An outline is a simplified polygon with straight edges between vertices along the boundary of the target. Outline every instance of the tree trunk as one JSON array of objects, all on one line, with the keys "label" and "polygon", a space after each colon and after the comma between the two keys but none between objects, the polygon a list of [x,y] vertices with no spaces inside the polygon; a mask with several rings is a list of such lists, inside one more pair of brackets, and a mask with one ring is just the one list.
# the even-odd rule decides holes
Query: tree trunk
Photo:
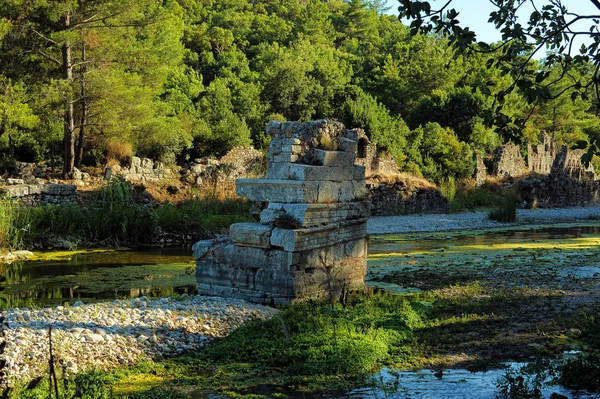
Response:
[{"label": "tree trunk", "polygon": [[[72,98],[67,98],[65,101],[64,126],[63,151],[64,149],[63,159],[64,163],[63,168],[63,177],[67,178],[71,177],[74,169],[74,157],[75,153],[74,138],[74,131],[75,127],[74,118],[74,106]],[[70,40],[66,40],[62,47],[63,78],[67,83],[71,84],[73,79],[72,74],[71,45]],[[66,15],[64,18],[65,28],[70,27],[70,15]]]},{"label": "tree trunk", "polygon": [[85,134],[85,129],[87,122],[87,110],[88,104],[86,96],[86,86],[85,75],[87,71],[85,62],[86,60],[86,51],[84,34],[82,29],[81,33],[82,47],[81,56],[82,54],[81,77],[81,101],[80,99],[81,113],[79,134],[77,139],[75,157],[75,167],[81,168],[83,154]]}]

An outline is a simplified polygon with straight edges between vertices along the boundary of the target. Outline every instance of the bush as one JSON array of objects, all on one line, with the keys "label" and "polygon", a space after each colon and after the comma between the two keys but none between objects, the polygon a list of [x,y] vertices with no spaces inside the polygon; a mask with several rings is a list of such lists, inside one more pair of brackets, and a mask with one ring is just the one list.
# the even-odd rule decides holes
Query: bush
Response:
[{"label": "bush", "polygon": [[579,390],[584,389],[594,392],[600,391],[600,355],[596,354],[586,354],[573,359],[567,360],[564,364],[559,367],[559,383],[566,387]]},{"label": "bush", "polygon": [[443,196],[448,199],[449,202],[452,202],[454,200],[456,193],[456,182],[454,177],[450,176],[444,179],[443,179],[441,183],[440,184],[440,191]]},{"label": "bush", "polygon": [[514,198],[508,197],[503,197],[499,202],[499,204],[488,213],[488,219],[506,223],[515,222],[516,218],[516,202]]},{"label": "bush", "polygon": [[294,304],[277,316],[265,321],[257,321],[240,328],[208,349],[204,355],[207,359],[231,361],[246,363],[256,363],[263,367],[277,367],[285,369],[288,373],[304,375],[335,375],[358,376],[368,374],[376,370],[392,356],[406,352],[403,348],[412,336],[412,330],[422,325],[421,317],[412,304],[402,297],[389,294],[381,294],[373,296],[350,295],[347,305],[310,301]]}]

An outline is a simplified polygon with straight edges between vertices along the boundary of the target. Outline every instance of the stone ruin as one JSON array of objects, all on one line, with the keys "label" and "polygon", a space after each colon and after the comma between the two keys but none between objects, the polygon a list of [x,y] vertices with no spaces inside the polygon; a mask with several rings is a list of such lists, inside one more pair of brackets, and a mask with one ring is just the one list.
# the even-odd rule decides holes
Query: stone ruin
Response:
[{"label": "stone ruin", "polygon": [[586,167],[581,161],[583,154],[583,150],[571,150],[565,145],[560,146],[544,131],[539,138],[539,145],[527,144],[527,158],[523,159],[519,147],[512,143],[508,143],[497,149],[491,158],[487,158],[488,168],[480,156],[476,155],[477,162],[474,177],[478,185],[487,182],[488,172],[492,176],[502,178],[520,178],[517,183],[518,192],[523,206],[527,208],[538,207],[555,207],[582,206],[600,202],[600,183],[592,165]]},{"label": "stone ruin", "polygon": [[355,164],[358,142],[358,131],[346,130],[342,124],[325,120],[304,123],[290,122],[270,122],[266,128],[272,139],[268,153],[266,179],[237,179],[237,194],[260,204],[260,223],[236,223],[230,227],[231,238],[200,241],[193,248],[197,266],[196,271],[199,293],[204,294],[241,298],[254,302],[272,304],[288,303],[296,299],[322,297],[339,294],[364,285],[367,249],[366,224],[369,213],[369,202],[364,200],[367,194],[365,186],[365,167]]}]

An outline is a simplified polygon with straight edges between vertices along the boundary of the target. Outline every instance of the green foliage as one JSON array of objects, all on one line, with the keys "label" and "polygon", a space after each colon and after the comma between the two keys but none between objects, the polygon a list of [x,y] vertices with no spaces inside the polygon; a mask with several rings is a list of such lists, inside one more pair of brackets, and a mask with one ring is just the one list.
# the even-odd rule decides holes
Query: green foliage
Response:
[{"label": "green foliage", "polygon": [[507,368],[504,375],[498,379],[496,384],[498,392],[502,398],[511,399],[538,399],[542,397],[542,388],[546,385],[547,381],[552,375],[552,368],[545,362],[540,364],[534,363],[519,367],[512,367]]},{"label": "green foliage", "polygon": [[419,152],[411,151],[409,155],[415,163],[419,165],[424,176],[435,181],[440,181],[444,178],[450,176],[459,179],[471,176],[474,170],[475,162],[472,151],[468,144],[459,140],[455,133],[449,128],[443,128],[437,123],[428,123],[423,127],[419,127],[412,132],[410,140],[413,144],[418,143]]},{"label": "green foliage", "polygon": [[28,229],[29,223],[27,214],[21,211],[19,204],[15,200],[0,196],[0,248],[19,248],[24,246],[24,242],[29,232]]},{"label": "green foliage", "polygon": [[457,188],[456,187],[456,182],[454,178],[455,177],[450,176],[446,178],[441,181],[440,186],[440,191],[443,196],[448,199],[449,203],[453,201],[456,195]]},{"label": "green foliage", "polygon": [[559,366],[559,376],[558,380],[560,384],[566,387],[579,390],[584,389],[594,392],[600,392],[600,356],[596,353],[589,353],[584,355],[581,355],[573,359],[569,359],[563,364]]},{"label": "green foliage", "polygon": [[[400,169],[439,181],[449,177],[464,178],[473,170],[471,152],[490,152],[510,136],[514,141],[535,140],[544,128],[562,144],[586,143],[590,162],[599,142],[592,133],[598,129],[597,100],[584,83],[596,74],[584,57],[567,61],[568,74],[554,61],[546,65],[522,55],[524,48],[509,46],[502,59],[480,52],[457,52],[456,45],[470,43],[469,31],[458,30],[450,35],[413,35],[422,22],[407,28],[396,17],[382,14],[383,1],[343,0],[186,1],[122,0],[75,2],[17,0],[1,5],[0,29],[0,151],[16,159],[30,161],[61,157],[66,130],[64,120],[69,103],[73,105],[74,136],[82,138],[84,153],[101,160],[111,140],[130,144],[136,154],[174,163],[203,156],[220,156],[235,146],[252,144],[264,149],[269,142],[264,132],[265,122],[274,117],[280,120],[340,119],[349,127],[363,127],[372,141],[394,156]],[[72,75],[67,77],[61,51],[67,44],[71,51]],[[425,2],[419,2],[409,15],[426,14]],[[515,68],[515,59],[523,62],[523,69]],[[479,43],[478,50],[487,50],[490,45]],[[489,68],[490,64],[503,64],[501,69]],[[515,70],[524,73],[513,82]],[[438,21],[442,28],[448,26],[443,18]]]},{"label": "green foliage", "polygon": [[30,246],[37,241],[56,237],[60,237],[87,245],[101,242],[116,245],[122,244],[137,245],[151,242],[154,235],[160,231],[186,236],[190,235],[195,239],[207,238],[226,230],[232,223],[250,221],[249,203],[241,199],[219,199],[208,196],[192,200],[177,206],[166,203],[156,209],[134,202],[132,184],[120,179],[112,179],[110,183],[104,185],[98,193],[95,201],[88,208],[73,204],[48,205],[29,208],[19,206],[12,200],[0,199],[0,248],[21,248]]},{"label": "green foliage", "polygon": [[240,328],[208,349],[203,356],[212,360],[255,363],[263,367],[280,367],[291,373],[303,375],[364,375],[374,371],[386,362],[395,360],[405,352],[405,346],[411,338],[412,330],[422,326],[421,317],[414,305],[401,297],[388,294],[370,296],[351,296],[347,304],[330,304],[322,302],[309,301],[292,305],[276,317],[266,321],[257,321]]},{"label": "green foliage", "polygon": [[513,197],[509,196],[507,197],[502,197],[496,207],[489,211],[488,215],[488,219],[506,223],[516,222],[516,201]]},{"label": "green foliage", "polygon": [[[59,398],[103,399],[111,399],[113,396],[110,387],[110,379],[106,374],[96,371],[89,371],[89,372],[77,374],[75,377],[59,376],[58,390]],[[27,399],[46,399],[50,390],[54,391],[50,385],[48,379],[44,378],[36,384],[31,384],[32,386],[28,388],[24,386],[16,387],[16,390],[11,391],[9,397]]]}]

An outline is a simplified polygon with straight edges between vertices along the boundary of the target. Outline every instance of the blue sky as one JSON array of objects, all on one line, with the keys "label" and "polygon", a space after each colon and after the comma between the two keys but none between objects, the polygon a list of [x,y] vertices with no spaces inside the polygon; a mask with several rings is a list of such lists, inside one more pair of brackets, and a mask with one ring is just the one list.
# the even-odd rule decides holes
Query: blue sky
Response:
[{"label": "blue sky", "polygon": [[[467,26],[477,34],[477,41],[495,42],[501,40],[501,35],[488,20],[490,12],[496,8],[487,0],[453,0],[451,7],[456,9],[459,13],[458,19],[463,26]],[[589,0],[570,0],[562,2],[569,11],[575,12],[581,14],[593,14],[598,15],[600,12]],[[520,13],[522,17],[522,23],[525,25],[532,11],[531,6],[527,5],[527,7],[523,7]],[[397,15],[397,9],[399,4],[398,0],[388,0],[388,6],[393,7],[387,12]],[[445,4],[446,0],[429,0],[433,8]],[[591,21],[581,23],[580,29],[587,31],[591,25]],[[536,5],[542,6],[549,1],[540,0],[536,1]],[[579,43],[576,48],[580,47]]]}]

